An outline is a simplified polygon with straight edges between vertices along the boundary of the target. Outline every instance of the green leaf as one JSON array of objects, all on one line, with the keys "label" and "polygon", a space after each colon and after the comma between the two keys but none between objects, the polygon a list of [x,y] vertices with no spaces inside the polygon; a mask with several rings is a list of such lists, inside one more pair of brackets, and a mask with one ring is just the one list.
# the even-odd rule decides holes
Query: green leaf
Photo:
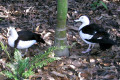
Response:
[{"label": "green leaf", "polygon": [[9,71],[6,71],[2,73],[5,74],[7,77],[12,79],[14,75],[10,72]]},{"label": "green leaf", "polygon": [[0,21],[4,20],[0,18]]},{"label": "green leaf", "polygon": [[17,78],[16,76],[12,74],[12,72],[7,71],[3,71],[2,73],[9,78],[12,79],[14,78],[16,80],[20,80],[18,79]]},{"label": "green leaf", "polygon": [[13,74],[17,74],[16,70],[18,66],[16,65],[18,64],[12,63],[7,63],[6,65],[9,69],[10,67],[10,69]]},{"label": "green leaf", "polygon": [[28,70],[30,66],[29,63],[29,58],[27,56],[27,58],[20,60],[18,64],[19,66],[17,70],[20,76],[21,74],[22,76],[23,71],[24,73],[26,68]]},{"label": "green leaf", "polygon": [[103,8],[108,9],[106,5],[103,1],[100,1],[100,3],[105,7]]},{"label": "green leaf", "polygon": [[22,58],[22,57],[20,52],[18,51],[20,50],[15,49],[14,56],[14,58],[16,61],[17,62],[23,59]]},{"label": "green leaf", "polygon": [[67,47],[71,47],[69,46],[64,46],[58,47],[52,46],[54,47],[50,47],[46,52],[45,50],[44,54],[41,54],[37,55],[31,59],[31,62],[29,57],[23,58],[22,57],[20,52],[16,49],[15,48],[14,57],[14,61],[9,63],[6,63],[6,68],[10,71],[5,70],[4,72],[6,76],[12,79],[16,80],[20,80],[20,78],[27,78],[31,75],[34,75],[34,72],[32,71],[34,68],[38,68],[39,67],[40,68],[48,64],[49,63],[54,62],[52,61],[59,60],[55,57],[51,58],[50,56],[49,58],[50,53],[51,55],[54,50],[59,50],[63,49]]},{"label": "green leaf", "polygon": [[34,75],[34,72],[30,70],[28,71],[26,71],[23,73],[22,74],[23,77],[27,78],[31,75]]},{"label": "green leaf", "polygon": [[7,57],[11,60],[9,53],[7,50],[7,44],[6,46],[2,43],[4,42],[0,42],[0,47],[1,45],[2,50],[4,50],[4,52],[9,56]]}]

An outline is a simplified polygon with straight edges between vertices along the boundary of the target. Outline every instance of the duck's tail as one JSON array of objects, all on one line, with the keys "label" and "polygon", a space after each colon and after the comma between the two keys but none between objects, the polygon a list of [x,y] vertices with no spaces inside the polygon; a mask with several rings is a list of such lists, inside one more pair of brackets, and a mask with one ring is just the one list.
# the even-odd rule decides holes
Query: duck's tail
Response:
[{"label": "duck's tail", "polygon": [[105,50],[110,48],[114,45],[117,45],[117,43],[112,40],[108,39],[108,41],[106,43],[102,42],[104,43],[99,43],[100,47],[100,49],[104,51]]}]

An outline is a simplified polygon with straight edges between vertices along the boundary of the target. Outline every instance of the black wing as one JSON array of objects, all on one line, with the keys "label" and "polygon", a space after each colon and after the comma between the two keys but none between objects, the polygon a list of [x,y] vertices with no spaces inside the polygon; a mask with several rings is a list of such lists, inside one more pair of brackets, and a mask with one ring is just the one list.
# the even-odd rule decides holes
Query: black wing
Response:
[{"label": "black wing", "polygon": [[30,31],[19,31],[18,34],[19,35],[18,39],[21,40],[25,41],[30,40],[36,40],[38,42],[45,43],[45,42],[41,36],[40,34],[37,34]]},{"label": "black wing", "polygon": [[114,40],[109,39],[109,34],[107,32],[103,31],[99,32],[101,31],[99,31],[95,33],[91,39],[86,39],[87,41],[95,43],[99,43],[103,44],[101,43],[110,44],[116,44],[116,42],[112,41]]},{"label": "black wing", "polygon": [[18,39],[21,40],[25,41],[30,40],[35,40],[35,35],[37,34],[30,31],[19,31],[18,34]]},{"label": "black wing", "polygon": [[95,32],[100,33],[105,32],[104,28],[100,27],[96,24],[89,24],[91,25],[86,25],[86,26],[82,28],[82,32],[87,34],[94,35],[97,33]]},{"label": "black wing", "polygon": [[40,34],[37,34],[30,31],[21,31],[17,32],[18,34],[18,38],[19,39],[15,40],[15,44],[14,47],[17,47],[17,45],[19,41],[20,40],[25,41],[32,40],[36,40],[38,42],[45,43],[45,40],[44,42],[43,37],[42,39]]},{"label": "black wing", "polygon": [[110,35],[104,30],[104,28],[97,26],[99,25],[94,24],[90,24],[90,25],[85,26],[87,27],[82,28],[82,32],[88,34],[92,35],[94,36],[90,39],[84,39],[86,40],[93,43],[99,43],[100,47],[101,50],[105,50],[110,48],[112,45],[116,45],[117,43],[110,39],[109,38]]},{"label": "black wing", "polygon": [[104,29],[104,28],[97,26],[99,25],[93,24],[89,24],[91,25],[88,25],[83,28],[82,27],[82,32],[88,34],[89,34],[94,36],[90,39],[86,39],[87,41],[95,43],[109,43],[114,44],[114,41],[113,41],[109,39],[109,35]]},{"label": "black wing", "polygon": [[33,33],[30,31],[18,31],[20,32],[16,32],[18,33],[18,37],[16,41],[15,39],[15,42],[14,47],[16,48],[19,41],[20,40],[26,41],[31,40],[35,40],[35,33]]}]

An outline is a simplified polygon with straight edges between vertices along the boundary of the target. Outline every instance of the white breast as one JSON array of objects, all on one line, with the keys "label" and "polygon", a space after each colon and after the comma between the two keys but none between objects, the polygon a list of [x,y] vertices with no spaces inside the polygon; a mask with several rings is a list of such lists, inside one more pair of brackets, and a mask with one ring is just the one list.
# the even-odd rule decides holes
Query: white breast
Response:
[{"label": "white breast", "polygon": [[[24,41],[20,40],[17,45],[18,50],[19,49],[23,49],[31,47],[32,45],[36,43],[36,40]],[[15,39],[11,37],[9,37],[8,39],[8,43],[11,47],[15,47],[14,46]]]},{"label": "white breast", "polygon": [[84,39],[90,39],[94,36],[93,35],[85,34],[81,31],[80,30],[79,34],[83,41],[87,43],[88,44],[95,44],[90,42],[89,42]]},{"label": "white breast", "polygon": [[8,40],[8,44],[12,47],[14,47],[14,43],[15,39],[13,37],[9,37]]},{"label": "white breast", "polygon": [[32,45],[36,43],[36,40],[23,41],[21,39],[18,43],[17,48],[19,49],[23,49],[31,47]]}]

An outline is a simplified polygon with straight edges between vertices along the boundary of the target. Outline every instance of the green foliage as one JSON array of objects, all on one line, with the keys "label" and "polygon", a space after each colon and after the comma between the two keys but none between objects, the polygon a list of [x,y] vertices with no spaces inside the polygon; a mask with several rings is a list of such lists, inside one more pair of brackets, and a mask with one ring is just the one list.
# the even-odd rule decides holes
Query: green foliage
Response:
[{"label": "green foliage", "polygon": [[0,18],[0,23],[3,19]]},{"label": "green foliage", "polygon": [[30,75],[34,75],[34,73],[31,69],[30,71],[30,62],[29,64],[30,60],[27,56],[25,59],[21,57],[21,53],[16,49],[14,53],[14,62],[6,63],[6,66],[8,70],[3,71],[2,73],[7,76],[7,77],[11,79],[18,80],[29,77]]},{"label": "green foliage", "polygon": [[18,79],[14,74],[13,76],[12,72],[8,71],[4,71],[1,73],[11,79],[14,78],[14,80],[18,80]]},{"label": "green foliage", "polygon": [[24,77],[27,78],[31,75],[34,75],[34,72],[30,70],[27,71],[26,70],[23,74],[22,72],[22,76],[26,76]]},{"label": "green foliage", "polygon": [[68,47],[65,46],[57,47],[54,46],[54,47],[49,48],[48,50],[43,53],[45,54],[40,54],[36,56],[33,57],[31,63],[32,64],[36,65],[32,67],[37,67],[35,68],[40,67],[40,68],[48,64],[49,63],[50,63],[58,59],[59,58],[55,57],[52,58],[48,56],[54,54],[53,51],[56,50],[61,50]]},{"label": "green foliage", "polygon": [[91,8],[94,10],[96,10],[97,7],[100,6],[101,3],[106,10],[108,9],[106,5],[103,1],[98,0],[96,1],[91,4]]},{"label": "green foliage", "polygon": [[103,1],[100,1],[100,2],[106,10],[108,9],[106,5]]},{"label": "green foliage", "polygon": [[0,73],[6,76],[11,79],[18,80],[20,80],[24,78],[28,78],[30,75],[34,75],[33,69],[38,68],[40,68],[48,64],[49,63],[53,62],[54,61],[59,59],[56,57],[49,57],[49,55],[53,54],[53,51],[56,50],[60,50],[66,48],[66,46],[61,46],[63,47],[52,47],[50,48],[42,54],[37,55],[30,59],[29,57],[23,58],[22,59],[21,54],[16,48],[14,54],[14,58],[13,62],[6,63],[6,66],[7,70],[1,72],[3,73]]},{"label": "green foliage", "polygon": [[6,46],[2,43],[4,42],[0,42],[0,45],[3,51],[7,54],[9,59],[10,59],[10,56],[8,51],[7,50],[7,44]]}]

